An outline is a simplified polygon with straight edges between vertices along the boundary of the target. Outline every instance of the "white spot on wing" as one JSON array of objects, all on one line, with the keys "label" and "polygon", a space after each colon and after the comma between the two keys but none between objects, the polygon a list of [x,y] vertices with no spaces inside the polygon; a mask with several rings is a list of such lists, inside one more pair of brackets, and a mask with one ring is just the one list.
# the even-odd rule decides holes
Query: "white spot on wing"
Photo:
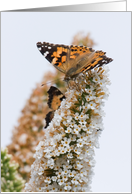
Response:
[{"label": "white spot on wing", "polygon": [[45,58],[49,53],[47,50],[44,54]]}]

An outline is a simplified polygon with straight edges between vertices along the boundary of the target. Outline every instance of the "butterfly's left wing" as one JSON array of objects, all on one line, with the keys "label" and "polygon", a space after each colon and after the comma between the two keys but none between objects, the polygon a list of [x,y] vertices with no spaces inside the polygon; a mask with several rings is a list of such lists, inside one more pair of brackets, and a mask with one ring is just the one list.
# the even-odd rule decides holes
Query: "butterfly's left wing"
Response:
[{"label": "butterfly's left wing", "polygon": [[50,63],[54,65],[55,69],[56,68],[63,73],[66,73],[67,69],[67,65],[69,58],[69,46],[65,45],[57,44],[53,44],[45,42],[41,43],[42,42],[38,42],[37,45],[37,46],[39,50],[42,54]]}]

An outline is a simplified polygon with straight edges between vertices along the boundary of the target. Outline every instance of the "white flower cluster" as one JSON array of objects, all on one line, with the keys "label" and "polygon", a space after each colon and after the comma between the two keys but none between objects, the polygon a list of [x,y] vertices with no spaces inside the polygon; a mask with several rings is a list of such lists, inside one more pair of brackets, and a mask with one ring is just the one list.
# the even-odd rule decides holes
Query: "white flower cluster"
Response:
[{"label": "white flower cluster", "polygon": [[37,192],[87,192],[91,191],[90,185],[93,173],[93,168],[95,164],[94,157],[94,147],[99,147],[98,138],[100,134],[103,129],[102,122],[102,117],[104,114],[102,107],[104,104],[103,99],[107,98],[109,94],[106,86],[109,82],[107,74],[107,67],[102,67],[89,71],[86,73],[81,73],[76,79],[72,88],[73,89],[68,89],[65,95],[66,99],[63,100],[59,109],[55,113],[54,117],[51,122],[49,126],[46,130],[44,140],[40,142],[36,149],[35,157],[35,161],[31,167],[31,177],[29,181],[25,187],[25,191],[30,192],[32,191]]}]

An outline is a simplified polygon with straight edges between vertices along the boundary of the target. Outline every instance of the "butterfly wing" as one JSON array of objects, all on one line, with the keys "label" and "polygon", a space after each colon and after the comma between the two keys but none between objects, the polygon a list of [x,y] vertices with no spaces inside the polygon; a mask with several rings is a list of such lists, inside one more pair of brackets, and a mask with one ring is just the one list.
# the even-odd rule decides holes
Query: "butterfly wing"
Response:
[{"label": "butterfly wing", "polygon": [[66,73],[67,69],[68,57],[67,57],[69,54],[69,46],[58,44],[51,44],[46,42],[40,43],[42,42],[38,42],[37,45],[37,46],[39,50],[46,59],[56,67],[54,68],[56,68],[60,71],[64,73]]},{"label": "butterfly wing", "polygon": [[[112,61],[112,59],[107,57],[103,51],[95,51],[91,48],[86,47],[82,46],[71,46],[70,49],[70,67],[65,75],[71,77],[76,75],[80,73],[81,72],[90,70],[96,67],[103,66],[101,65],[106,64]],[[75,60],[72,60],[73,59]]]},{"label": "butterfly wing", "polygon": [[51,107],[52,111],[51,111],[47,114],[45,118],[46,124],[45,128],[47,128],[48,125],[49,127],[49,124],[51,121],[53,119],[55,110],[56,110],[60,107],[61,103],[62,100],[66,98],[60,90],[53,86],[51,86],[47,93],[48,93],[48,105],[50,109]]},{"label": "butterfly wing", "polygon": [[106,52],[100,51],[96,51],[89,61],[84,65],[82,65],[82,69],[81,67],[80,72],[85,72],[94,68],[99,67],[105,64],[107,64],[113,61],[113,59],[106,56],[105,53]]},{"label": "butterfly wing", "polygon": [[70,48],[70,52],[69,61],[67,66],[68,68],[67,67],[66,77],[71,77],[79,73],[80,73],[80,69],[85,65],[86,62],[87,64],[88,59],[91,58],[92,54],[93,56],[94,50],[91,48],[90,48],[83,46],[75,46],[71,45]]},{"label": "butterfly wing", "polygon": [[69,46],[57,44],[52,44],[45,42],[42,43],[38,41],[37,46],[40,52],[44,55],[46,59],[56,67],[59,71],[63,72],[66,76],[67,77],[73,77],[77,75],[81,72],[90,70],[96,67],[103,66],[101,65],[106,64],[112,61],[112,59],[107,57],[103,51],[96,51],[91,48],[83,46],[72,46],[74,45]]},{"label": "butterfly wing", "polygon": [[52,110],[54,111],[51,111],[46,115],[45,120],[46,124],[44,128],[46,128],[50,125],[49,124],[52,120],[54,116],[54,112],[56,111]]},{"label": "butterfly wing", "polygon": [[47,93],[48,93],[49,97],[48,102],[49,109],[50,108],[53,110],[57,110],[59,107],[61,103],[61,102],[65,97],[61,91],[55,87],[53,86],[51,86]]}]

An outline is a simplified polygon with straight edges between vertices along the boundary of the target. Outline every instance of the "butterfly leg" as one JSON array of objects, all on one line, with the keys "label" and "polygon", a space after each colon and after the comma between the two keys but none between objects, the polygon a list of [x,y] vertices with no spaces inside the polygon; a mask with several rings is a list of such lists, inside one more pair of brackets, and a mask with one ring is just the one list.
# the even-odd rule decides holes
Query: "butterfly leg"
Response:
[{"label": "butterfly leg", "polygon": [[76,88],[79,92],[80,88],[79,85],[74,81],[76,81],[75,77],[74,79],[66,81],[67,84],[69,89],[72,90],[75,86]]},{"label": "butterfly leg", "polygon": [[80,87],[76,82],[76,78],[74,78],[73,82],[74,80],[74,84],[77,90],[79,91],[81,88]]},{"label": "butterfly leg", "polygon": [[79,85],[75,82],[75,83],[76,88],[79,92],[80,90],[81,89]]},{"label": "butterfly leg", "polygon": [[68,86],[71,91],[73,89],[71,81],[72,80],[68,81]]}]

